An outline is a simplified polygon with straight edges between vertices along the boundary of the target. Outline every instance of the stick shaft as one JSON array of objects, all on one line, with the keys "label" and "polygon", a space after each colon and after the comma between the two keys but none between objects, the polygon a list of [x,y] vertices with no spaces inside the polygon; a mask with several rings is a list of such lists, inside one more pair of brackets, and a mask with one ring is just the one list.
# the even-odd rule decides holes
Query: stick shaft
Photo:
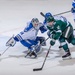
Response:
[{"label": "stick shaft", "polygon": [[53,15],[54,16],[60,15],[71,12],[71,10],[68,11],[57,14]]},{"label": "stick shaft", "polygon": [[43,63],[42,68],[43,68],[46,60],[48,56],[49,52],[51,48],[51,44],[50,46],[47,53]]},{"label": "stick shaft", "polygon": [[48,50],[45,58],[41,68],[38,68],[32,70],[34,71],[39,71],[43,69],[45,63],[48,56],[49,52],[51,48],[51,44]]},{"label": "stick shaft", "polygon": [[[60,15],[71,12],[71,10],[64,12],[53,15],[54,16]],[[42,12],[39,13],[44,17],[45,17],[44,13]]]},{"label": "stick shaft", "polygon": [[8,46],[1,55],[3,55],[10,47],[11,46]]}]

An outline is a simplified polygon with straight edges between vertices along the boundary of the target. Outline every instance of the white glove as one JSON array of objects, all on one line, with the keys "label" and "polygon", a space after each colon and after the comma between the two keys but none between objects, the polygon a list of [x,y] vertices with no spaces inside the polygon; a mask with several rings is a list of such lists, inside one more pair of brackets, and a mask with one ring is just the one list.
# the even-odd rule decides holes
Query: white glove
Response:
[{"label": "white glove", "polygon": [[6,46],[10,46],[13,47],[16,43],[16,41],[15,41],[13,36],[6,42]]}]

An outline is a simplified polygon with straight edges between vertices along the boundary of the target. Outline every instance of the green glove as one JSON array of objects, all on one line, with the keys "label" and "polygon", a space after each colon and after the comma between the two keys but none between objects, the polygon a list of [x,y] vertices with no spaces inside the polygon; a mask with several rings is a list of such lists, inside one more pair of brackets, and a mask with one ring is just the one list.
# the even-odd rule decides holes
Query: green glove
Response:
[{"label": "green glove", "polygon": [[55,40],[51,40],[50,43],[51,47],[52,46],[55,44]]}]

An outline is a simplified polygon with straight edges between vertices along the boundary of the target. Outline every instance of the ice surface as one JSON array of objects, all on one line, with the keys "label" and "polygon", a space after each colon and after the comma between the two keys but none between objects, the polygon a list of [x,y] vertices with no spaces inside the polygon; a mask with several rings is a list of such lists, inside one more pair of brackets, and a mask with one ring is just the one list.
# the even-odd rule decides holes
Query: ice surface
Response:
[{"label": "ice surface", "polygon": [[[69,46],[71,50],[71,52],[73,59],[67,60],[62,60],[62,58],[58,56],[60,56],[64,53],[63,50],[59,50],[58,46],[59,46],[58,40],[57,42],[51,49],[49,55],[42,71],[37,72],[33,72],[34,67],[35,68],[39,68],[41,67],[45,57],[47,50],[49,47],[49,39],[47,42],[47,46],[45,47],[43,52],[40,54],[39,54],[37,59],[31,59],[23,57],[26,55],[22,52],[27,51],[27,48],[26,48],[19,43],[18,43],[13,47],[8,49],[0,58],[0,75],[75,75],[75,52],[74,48],[75,48],[73,45],[69,44]],[[41,10],[44,14],[45,13],[50,11],[53,15],[70,10],[71,8],[71,4],[72,0],[0,0],[0,53],[4,53],[3,52],[7,47],[6,48],[5,44],[10,37],[14,34],[15,35],[21,31],[23,30],[26,25],[26,23],[34,17],[40,18],[38,19],[42,22],[44,19],[40,14]],[[67,13],[62,15],[65,16],[72,24],[75,29],[75,23],[73,22],[73,18],[72,13]],[[47,37],[46,33],[42,34],[41,35],[40,31],[38,35],[45,36],[47,39]]]}]

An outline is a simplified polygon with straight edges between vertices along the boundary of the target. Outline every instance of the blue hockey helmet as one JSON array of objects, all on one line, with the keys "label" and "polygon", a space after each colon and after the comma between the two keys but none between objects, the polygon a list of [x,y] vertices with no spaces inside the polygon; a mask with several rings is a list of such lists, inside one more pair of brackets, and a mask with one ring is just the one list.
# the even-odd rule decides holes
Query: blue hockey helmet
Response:
[{"label": "blue hockey helmet", "polygon": [[45,15],[45,18],[47,18],[51,16],[52,18],[52,14],[49,12],[48,11]]}]

